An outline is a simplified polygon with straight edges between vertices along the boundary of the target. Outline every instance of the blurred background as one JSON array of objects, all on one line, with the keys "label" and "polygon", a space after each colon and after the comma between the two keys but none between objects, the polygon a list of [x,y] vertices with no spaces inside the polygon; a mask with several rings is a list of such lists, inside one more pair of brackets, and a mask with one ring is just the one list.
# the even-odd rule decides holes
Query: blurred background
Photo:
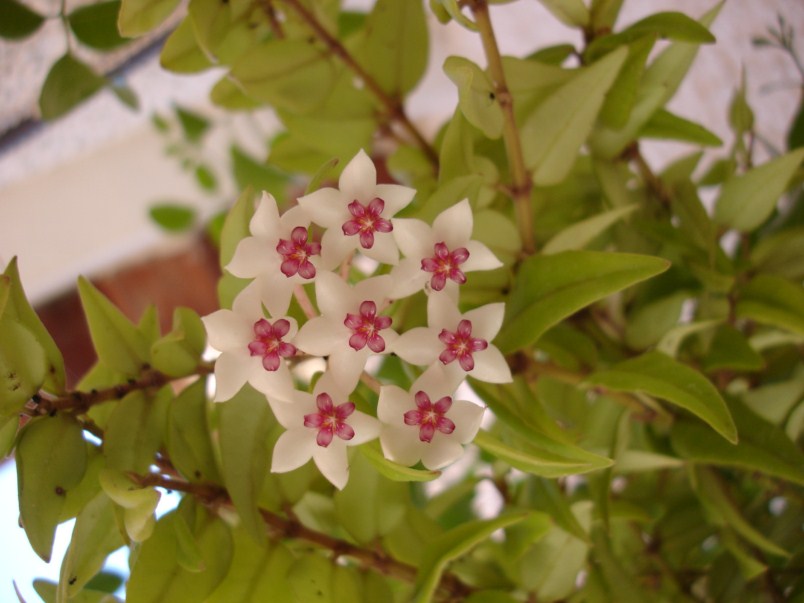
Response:
[{"label": "blurred background", "polygon": [[[219,266],[206,223],[236,199],[244,170],[260,173],[279,122],[267,111],[232,113],[216,109],[208,99],[209,90],[222,74],[214,69],[198,75],[175,76],[159,68],[159,50],[179,19],[177,14],[151,36],[101,52],[75,45],[76,55],[114,84],[58,119],[42,121],[38,106],[40,91],[51,65],[65,53],[67,42],[62,21],[49,17],[32,35],[18,40],[0,39],[0,265],[17,256],[25,289],[65,355],[69,379],[74,384],[94,360],[74,286],[77,275],[86,275],[129,316],[136,319],[148,304],[155,303],[166,328],[174,307],[184,304],[205,315],[216,308],[215,287]],[[763,160],[782,145],[801,98],[802,73],[790,56],[777,48],[756,46],[751,40],[768,34],[768,28],[780,28],[779,15],[794,33],[794,44],[804,54],[804,3],[799,0],[728,0],[712,29],[718,44],[701,47],[691,73],[670,105],[675,113],[702,124],[719,136],[727,148],[733,143],[728,125],[728,107],[744,76],[748,102],[754,110],[758,157]],[[472,33],[452,23],[446,26],[430,19],[431,62],[426,76],[410,98],[409,115],[431,136],[452,112],[458,93],[440,69],[446,56],[459,53],[485,65],[479,41]],[[32,553],[17,522],[16,485],[13,463],[6,459],[0,468],[0,601],[14,600],[13,579],[28,602],[39,600],[30,587],[33,577],[58,577],[59,556],[48,567]],[[536,0],[493,6],[492,15],[502,53],[523,56],[543,46],[564,42],[580,44],[579,34],[563,26]],[[714,3],[697,0],[625,1],[618,28],[659,10],[677,10],[697,18]],[[642,151],[655,170],[690,150],[690,146],[658,141]],[[23,0],[40,15],[58,15],[59,3],[52,0]],[[371,1],[344,1],[346,7],[365,11]],[[69,9],[88,3],[66,1]]]}]

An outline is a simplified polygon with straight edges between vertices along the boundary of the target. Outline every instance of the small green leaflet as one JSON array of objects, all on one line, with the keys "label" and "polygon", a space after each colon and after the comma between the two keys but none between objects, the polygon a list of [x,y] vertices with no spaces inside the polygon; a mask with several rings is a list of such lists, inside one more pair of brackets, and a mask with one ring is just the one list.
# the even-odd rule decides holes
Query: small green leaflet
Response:
[{"label": "small green leaflet", "polygon": [[39,99],[39,108],[43,119],[48,120],[54,119],[62,116],[106,86],[106,80],[97,74],[88,66],[68,53],[63,56],[53,64],[42,87]]}]

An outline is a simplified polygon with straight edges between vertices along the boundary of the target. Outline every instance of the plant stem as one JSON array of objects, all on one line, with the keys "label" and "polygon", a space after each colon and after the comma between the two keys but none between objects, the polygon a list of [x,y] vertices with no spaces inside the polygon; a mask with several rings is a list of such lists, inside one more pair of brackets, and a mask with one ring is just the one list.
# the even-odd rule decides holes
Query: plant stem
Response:
[{"label": "plant stem", "polygon": [[624,151],[623,157],[634,162],[647,188],[662,205],[669,207],[671,202],[671,195],[662,181],[653,171],[641,153],[637,142],[635,142]]},{"label": "plant stem", "polygon": [[259,4],[265,13],[268,20],[269,26],[275,38],[280,39],[285,39],[285,34],[282,25],[277,16],[272,0],[259,0]]},{"label": "plant stem", "polygon": [[532,181],[525,165],[519,133],[515,120],[513,98],[507,86],[501,58],[490,16],[487,0],[468,0],[467,4],[472,12],[480,35],[488,65],[488,70],[494,86],[495,97],[501,108],[504,120],[503,129],[503,137],[513,181],[511,192],[514,202],[524,253],[531,256],[535,251],[535,245],[530,198]]},{"label": "plant stem", "polygon": [[390,118],[400,124],[404,130],[408,132],[433,166],[437,169],[439,160],[436,152],[423,135],[407,116],[399,99],[390,96],[378,83],[356,60],[337,38],[331,34],[307,8],[298,0],[282,0],[290,7],[306,22],[316,35],[320,39],[326,44],[330,51],[361,79],[366,87],[380,102],[385,108]]}]

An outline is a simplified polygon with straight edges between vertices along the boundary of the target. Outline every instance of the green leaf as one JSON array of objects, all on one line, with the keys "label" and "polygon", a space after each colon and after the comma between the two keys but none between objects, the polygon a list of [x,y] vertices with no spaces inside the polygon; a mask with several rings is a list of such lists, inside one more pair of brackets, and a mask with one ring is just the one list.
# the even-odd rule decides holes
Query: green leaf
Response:
[{"label": "green leaf", "polygon": [[761,355],[751,347],[745,336],[737,329],[729,325],[722,325],[715,333],[710,345],[709,351],[703,362],[702,371],[711,372],[720,370],[753,371],[759,371],[766,365]]},{"label": "green leaf", "polygon": [[646,36],[631,43],[628,48],[628,56],[615,81],[607,94],[600,112],[600,122],[607,127],[620,128],[626,124],[636,101],[639,88],[639,84],[645,69],[646,62],[655,42],[655,38],[651,36]]},{"label": "green leaf", "polygon": [[495,531],[515,524],[527,518],[529,514],[520,512],[506,515],[490,520],[475,520],[461,525],[435,538],[426,548],[415,585],[416,594],[414,599],[415,603],[426,603],[432,601],[442,575],[449,563],[466,554],[479,544],[486,540]]},{"label": "green leaf", "polygon": [[171,404],[168,413],[167,450],[172,463],[189,482],[219,482],[220,478],[215,458],[207,413],[206,379],[200,379],[182,391]]},{"label": "green leaf", "polygon": [[628,216],[639,207],[635,204],[606,211],[571,225],[562,230],[551,238],[542,249],[542,253],[549,255],[564,251],[582,249],[598,236],[620,220]]},{"label": "green leaf", "polygon": [[19,424],[19,417],[15,414],[5,418],[0,418],[0,461],[8,456],[11,452],[13,448]]},{"label": "green leaf", "polygon": [[289,177],[266,162],[258,162],[237,147],[233,145],[230,149],[230,156],[234,175],[238,188],[242,190],[249,186],[258,191],[266,191],[278,198],[282,197],[289,182]]},{"label": "green leaf", "polygon": [[68,14],[68,21],[73,32],[78,40],[89,47],[100,50],[111,50],[127,42],[127,40],[119,35],[117,27],[117,20],[122,0],[110,0],[81,7]]},{"label": "green leaf", "polygon": [[772,275],[760,274],[749,282],[739,293],[736,309],[737,316],[778,327],[800,335],[804,335],[804,290],[800,285],[783,278]]},{"label": "green leaf", "polygon": [[[65,376],[64,361],[61,353],[55,342],[28,301],[20,279],[16,258],[12,258],[7,267],[3,276],[9,279],[9,287],[7,302],[4,310],[0,309],[0,316],[8,316],[25,327],[34,337],[45,352],[47,365],[44,389],[54,393],[63,393],[65,384]],[[3,284],[4,279],[0,276],[0,298],[2,294]],[[0,303],[0,308],[4,305]]]},{"label": "green leaf", "polygon": [[364,30],[367,34],[365,43],[359,51],[357,59],[383,90],[394,98],[401,98],[414,88],[425,72],[428,58],[428,35],[422,2],[399,2],[395,0],[378,0],[366,20]]},{"label": "green leaf", "polygon": [[488,75],[479,66],[465,58],[457,56],[451,56],[446,59],[443,67],[444,71],[458,88],[459,98],[459,107],[463,114],[470,123],[482,131],[488,138],[497,139],[502,135],[504,119],[502,109],[495,95],[493,83]]},{"label": "green leaf", "polygon": [[121,34],[126,37],[137,37],[149,32],[165,21],[179,4],[179,0],[122,0],[120,12],[118,19],[118,27]]},{"label": "green leaf", "polygon": [[110,84],[109,88],[121,102],[131,109],[135,111],[139,109],[139,100],[133,89],[125,85]]},{"label": "green leaf", "polygon": [[231,80],[227,74],[218,81],[212,88],[210,92],[210,100],[216,105],[223,108],[234,111],[243,110],[252,110],[260,107],[260,104],[245,94],[243,90],[234,82]]},{"label": "green leaf", "polygon": [[208,192],[214,191],[217,187],[217,180],[212,171],[208,166],[202,165],[197,165],[194,171],[195,179],[198,185],[204,190]]},{"label": "green leaf", "polygon": [[638,308],[630,315],[625,327],[625,342],[631,348],[637,350],[644,350],[658,343],[677,323],[682,311],[685,300],[691,297],[690,293],[682,290],[661,298],[652,301]]},{"label": "green leaf", "polygon": [[416,469],[398,464],[385,458],[377,442],[364,444],[358,448],[359,452],[369,460],[377,471],[385,477],[393,481],[404,482],[419,482],[430,481],[440,476],[442,472],[423,469]]},{"label": "green leaf", "polygon": [[669,262],[661,258],[633,254],[586,251],[567,251],[547,256],[533,256],[522,263],[506,311],[506,318],[502,330],[496,340],[496,344],[505,354],[536,342],[546,330],[586,306],[611,294],[663,272],[669,267]]},{"label": "green leaf", "polygon": [[152,365],[155,369],[172,377],[180,377],[192,375],[196,373],[201,362],[201,358],[206,346],[206,336],[203,324],[197,313],[189,308],[179,307],[174,310],[172,330],[153,344],[151,348]]},{"label": "green leaf", "polygon": [[613,461],[586,451],[576,446],[554,441],[534,432],[529,440],[519,439],[516,446],[510,446],[481,430],[473,441],[480,449],[517,469],[534,475],[552,478],[595,471],[612,465]]},{"label": "green leaf", "polygon": [[156,524],[154,517],[154,512],[161,496],[159,492],[152,488],[142,488],[132,482],[124,473],[110,469],[103,469],[98,476],[98,480],[105,494],[115,503],[123,508],[123,524],[128,538],[135,542],[142,542],[150,538]]},{"label": "green leaf", "polygon": [[240,195],[226,217],[221,234],[220,249],[220,261],[221,267],[225,267],[231,260],[240,241],[244,238],[251,235],[249,225],[255,209],[254,192],[249,186]]},{"label": "green leaf", "polygon": [[33,550],[46,562],[50,561],[55,531],[60,519],[66,493],[79,484],[86,468],[87,454],[82,428],[72,416],[65,414],[57,414],[30,421],[21,431],[16,450],[16,456],[21,522]]},{"label": "green leaf", "polygon": [[193,27],[192,18],[184,18],[168,37],[163,46],[160,55],[160,65],[167,70],[176,73],[196,73],[208,69],[212,64],[197,42]]},{"label": "green leaf", "polygon": [[681,141],[703,146],[709,146],[716,147],[722,145],[721,139],[705,127],[662,109],[656,111],[639,132],[638,137]]},{"label": "green leaf", "polygon": [[265,542],[265,528],[257,506],[257,500],[269,467],[268,433],[274,420],[264,396],[254,390],[250,386],[246,386],[228,402],[219,406],[219,442],[221,453],[223,480],[244,527],[259,544]]},{"label": "green leaf", "polygon": [[716,387],[705,377],[690,367],[679,362],[660,352],[652,351],[635,358],[621,362],[610,368],[597,371],[587,378],[586,383],[593,385],[599,385],[615,391],[640,392],[662,399],[686,409],[702,419],[731,443],[737,443],[737,431],[729,410]]},{"label": "green leaf", "polygon": [[672,447],[684,458],[700,463],[735,467],[750,471],[757,471],[804,485],[804,455],[780,428],[772,425],[751,411],[740,402],[730,401],[730,408],[741,439],[739,445],[733,446],[720,439],[710,437],[706,429],[702,425],[686,421],[679,421],[674,425],[671,435]]},{"label": "green leaf", "polygon": [[297,116],[287,112],[280,112],[280,116],[288,130],[297,141],[327,156],[334,156],[342,160],[344,165],[360,150],[364,148],[370,148],[373,135],[377,127],[375,117],[337,117],[310,115]]},{"label": "green leaf", "polygon": [[197,113],[181,107],[175,106],[175,112],[181,128],[186,140],[192,143],[196,143],[200,141],[208,130],[210,126],[210,121],[205,117]]},{"label": "green leaf", "polygon": [[541,103],[522,125],[521,134],[525,164],[533,173],[533,182],[538,186],[558,184],[565,179],[576,160],[579,149],[591,131],[607,92],[615,80],[628,55],[627,49],[618,49],[590,66],[579,70],[573,77]]},{"label": "green leaf", "polygon": [[106,86],[106,80],[98,75],[88,66],[69,54],[65,54],[52,65],[43,85],[39,99],[39,108],[43,119],[48,120],[54,119],[62,116]]},{"label": "green leaf", "polygon": [[715,206],[714,219],[721,224],[745,232],[751,231],[758,227],[771,215],[780,197],[784,192],[790,180],[798,169],[804,157],[804,149],[799,149],[776,158],[741,175],[734,176],[725,182]]},{"label": "green leaf", "polygon": [[559,21],[568,26],[583,29],[589,25],[590,17],[589,11],[582,0],[539,0]]},{"label": "green leaf", "polygon": [[758,272],[773,274],[794,281],[800,281],[804,279],[804,264],[799,259],[804,256],[804,225],[780,231],[762,239],[752,246],[750,259],[751,265]]},{"label": "green leaf", "polygon": [[190,206],[171,203],[161,203],[151,206],[149,213],[151,219],[163,229],[170,232],[181,232],[186,231],[192,228],[196,219],[196,209]]},{"label": "green leaf", "polygon": [[75,597],[84,587],[102,568],[108,555],[125,544],[117,528],[113,502],[103,493],[99,493],[83,510],[77,517],[68,548],[61,565],[57,601],[66,601]]},{"label": "green leaf", "polygon": [[740,86],[733,96],[729,108],[729,123],[736,134],[738,138],[753,128],[754,124],[754,115],[746,97],[746,79],[745,70],[743,69]]},{"label": "green leaf", "polygon": [[0,37],[13,40],[20,40],[32,34],[40,27],[44,20],[42,16],[15,0],[0,0]]},{"label": "green leaf", "polygon": [[78,289],[94,347],[100,361],[115,370],[130,376],[137,376],[144,365],[149,362],[149,346],[147,340],[127,318],[99,291],[85,277],[79,277],[78,282]]},{"label": "green leaf", "polygon": [[142,391],[135,391],[129,394],[119,402],[110,416],[105,433],[103,450],[109,468],[124,471],[128,470],[143,474],[154,461],[155,454],[162,445],[166,427],[167,411],[172,398],[172,393],[169,387],[165,387],[154,396],[148,396]]},{"label": "green leaf", "polygon": [[35,337],[30,331],[7,316],[3,316],[0,320],[0,418],[19,415],[25,404],[42,386],[45,380],[47,367],[45,354]]}]

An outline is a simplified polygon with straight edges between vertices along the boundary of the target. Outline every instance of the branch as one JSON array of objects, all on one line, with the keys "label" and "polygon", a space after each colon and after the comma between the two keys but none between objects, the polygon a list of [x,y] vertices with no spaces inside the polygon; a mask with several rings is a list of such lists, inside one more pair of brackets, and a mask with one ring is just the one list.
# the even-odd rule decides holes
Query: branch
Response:
[{"label": "branch", "polygon": [[670,192],[658,176],[654,173],[642,154],[641,154],[638,143],[636,141],[623,152],[623,158],[634,162],[642,178],[648,189],[659,202],[664,206],[669,207],[671,203],[671,197]]},{"label": "branch", "polygon": [[385,108],[391,119],[399,123],[413,138],[433,166],[437,169],[439,161],[436,152],[423,135],[407,116],[401,103],[398,99],[391,97],[377,82],[356,60],[340,41],[326,30],[313,13],[308,10],[299,0],[282,0],[290,7],[303,19],[314,32],[318,38],[324,42],[332,53],[337,57],[363,81],[366,87],[380,102]]},{"label": "branch", "polygon": [[524,252],[529,255],[535,253],[535,245],[530,198],[532,181],[525,165],[519,133],[515,120],[512,95],[508,89],[499,50],[490,17],[487,0],[468,0],[468,4],[473,14],[481,39],[488,64],[488,68],[494,87],[495,96],[501,107],[504,119],[503,136],[513,180],[511,192],[514,202]]}]

